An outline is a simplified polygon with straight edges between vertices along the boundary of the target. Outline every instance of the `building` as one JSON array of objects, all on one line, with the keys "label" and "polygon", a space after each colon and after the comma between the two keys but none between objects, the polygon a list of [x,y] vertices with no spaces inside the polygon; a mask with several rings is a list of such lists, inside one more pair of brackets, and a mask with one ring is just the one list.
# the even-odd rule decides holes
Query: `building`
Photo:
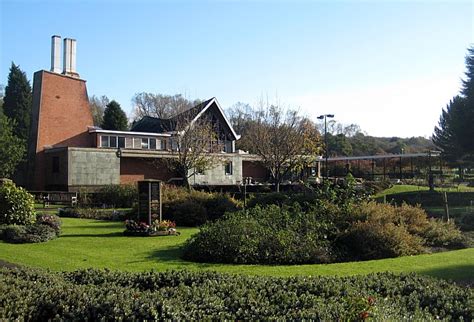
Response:
[{"label": "building", "polygon": [[31,181],[30,190],[52,190],[75,191],[81,188],[93,189],[110,184],[126,184],[145,179],[157,179],[170,182],[179,180],[176,173],[172,173],[167,166],[166,160],[175,157],[176,141],[179,135],[177,125],[179,120],[186,119],[191,125],[203,118],[211,120],[216,132],[218,150],[211,148],[208,152],[216,155],[220,160],[213,168],[193,175],[190,179],[190,183],[196,185],[240,185],[245,177],[251,177],[257,180],[264,181],[268,179],[268,173],[256,157],[235,149],[235,143],[240,137],[234,130],[216,98],[212,98],[174,117],[167,119],[161,119],[146,117],[134,124],[130,131],[116,131],[104,130],[93,126],[93,120],[89,105],[86,83],[76,71],[76,40],[67,38],[63,41],[63,67],[60,66],[61,44],[61,36],[52,36],[51,71],[41,70],[34,74],[33,83],[32,135],[29,143],[28,156],[28,175]]}]

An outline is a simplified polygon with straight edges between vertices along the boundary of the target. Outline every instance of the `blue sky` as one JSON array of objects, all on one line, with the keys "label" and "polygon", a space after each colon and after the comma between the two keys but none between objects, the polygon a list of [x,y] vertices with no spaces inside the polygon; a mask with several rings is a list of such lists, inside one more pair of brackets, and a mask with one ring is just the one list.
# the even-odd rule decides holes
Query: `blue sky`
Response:
[{"label": "blue sky", "polygon": [[359,124],[367,134],[381,136],[430,136],[442,109],[459,90],[464,71],[464,58],[468,47],[474,43],[474,5],[472,1],[179,1],[16,1],[0,0],[0,84],[6,84],[11,60],[20,65],[31,80],[35,71],[50,68],[50,37],[54,34],[77,39],[77,71],[87,82],[89,95],[105,95],[118,101],[129,115],[132,111],[131,97],[136,93],[144,91],[167,94],[181,93],[192,99],[217,97],[223,107],[228,107],[240,101],[254,105],[263,98],[300,111],[314,120],[321,113],[334,113],[338,122]]}]

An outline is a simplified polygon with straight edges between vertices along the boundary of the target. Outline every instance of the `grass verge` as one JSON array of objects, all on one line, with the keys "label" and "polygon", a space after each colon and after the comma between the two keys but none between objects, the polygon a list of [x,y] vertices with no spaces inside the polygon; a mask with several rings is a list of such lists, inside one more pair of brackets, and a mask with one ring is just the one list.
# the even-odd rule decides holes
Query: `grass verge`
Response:
[{"label": "grass verge", "polygon": [[288,265],[278,266],[211,264],[195,263],[182,260],[180,247],[190,236],[199,230],[195,228],[180,228],[181,236],[147,237],[127,237],[122,234],[124,227],[123,223],[82,219],[62,218],[63,228],[61,237],[46,243],[34,244],[11,244],[0,242],[0,259],[13,263],[34,267],[47,268],[58,271],[68,271],[84,268],[106,268],[114,270],[133,271],[155,270],[160,271],[171,269],[212,270],[220,272],[278,276],[313,275],[330,275],[345,276],[387,271],[398,273],[413,272],[436,277],[461,281],[474,281],[474,248],[431,254],[370,261],[317,265]]}]

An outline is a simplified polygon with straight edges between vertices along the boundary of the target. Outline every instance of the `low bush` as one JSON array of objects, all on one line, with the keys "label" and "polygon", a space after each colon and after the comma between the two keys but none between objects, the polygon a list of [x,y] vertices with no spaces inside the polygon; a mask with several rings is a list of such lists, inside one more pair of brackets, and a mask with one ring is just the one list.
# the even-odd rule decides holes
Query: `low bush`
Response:
[{"label": "low bush", "polygon": [[365,181],[363,184],[364,190],[365,188],[367,192],[372,195],[376,194],[390,188],[392,185],[390,181],[388,180],[384,180],[380,181]]},{"label": "low bush", "polygon": [[118,185],[111,184],[101,188],[98,192],[94,194],[94,203],[102,205],[107,205],[114,208],[129,208],[138,201],[138,191],[137,186],[132,184]]},{"label": "low bush", "polygon": [[59,217],[55,215],[49,214],[38,214],[36,217],[36,224],[48,225],[49,226],[55,230],[57,235],[59,235],[61,228],[61,221]]},{"label": "low bush", "polygon": [[13,225],[7,226],[3,231],[3,241],[10,243],[34,243],[45,242],[50,240],[56,238],[58,234],[55,229],[48,225],[40,224],[32,224],[24,226]]},{"label": "low bush", "polygon": [[78,208],[59,208],[58,213],[59,217],[81,218],[86,219],[106,220],[119,221],[123,221],[130,217],[130,212],[126,211],[120,211],[112,209],[90,208],[82,208],[76,207]]},{"label": "low bush", "polygon": [[423,209],[406,205],[396,206],[371,202],[337,205],[327,201],[321,200],[308,204],[295,203],[290,206],[269,205],[263,208],[256,206],[247,210],[227,214],[224,218],[202,226],[199,232],[190,238],[185,245],[184,254],[185,259],[201,262],[213,262],[257,264],[288,264],[321,263],[340,261],[377,259],[419,254],[430,251],[429,247],[463,247],[460,231],[451,223],[428,219],[427,215]]},{"label": "low bush", "polygon": [[426,212],[418,206],[414,207],[406,204],[395,206],[388,204],[379,204],[375,202],[356,204],[348,217],[347,226],[342,229],[336,241],[337,245],[345,256],[340,260],[373,259],[419,254],[430,250],[425,247],[459,247],[461,240],[461,232],[454,224],[428,218]]},{"label": "low bush", "polygon": [[24,189],[16,186],[13,182],[9,181],[0,183],[0,224],[13,225],[22,225],[31,224],[35,222],[34,201],[34,197]]},{"label": "low bush", "polygon": [[267,320],[300,320],[355,321],[370,318],[377,320],[472,320],[474,316],[472,305],[473,293],[472,289],[460,287],[445,281],[414,275],[397,275],[389,273],[372,274],[367,276],[339,277],[300,277],[282,278],[233,275],[209,272],[171,271],[162,273],[152,272],[133,273],[93,270],[58,273],[23,268],[9,270],[0,268],[0,320],[73,320],[79,318],[85,320]]},{"label": "low bush", "polygon": [[340,247],[345,250],[345,256],[341,260],[364,260],[385,258],[419,254],[425,251],[423,238],[410,234],[404,227],[389,223],[385,224],[369,222],[356,222],[345,232],[341,235],[337,241]]},{"label": "low bush", "polygon": [[246,211],[241,211],[228,215],[222,219],[202,226],[200,232],[187,241],[184,250],[184,258],[196,261],[207,262],[218,262],[246,264],[264,263],[272,264],[326,263],[331,261],[332,251],[328,238],[333,227],[322,219],[317,213],[304,213],[298,205],[291,208],[285,207],[281,208],[275,205],[271,205],[265,208],[256,207]]},{"label": "low bush", "polygon": [[164,186],[162,198],[163,208],[163,218],[175,221],[180,226],[198,226],[210,221],[220,218],[227,212],[233,212],[241,208],[241,203],[227,194],[211,193],[195,190],[188,191],[184,188],[169,186]]}]

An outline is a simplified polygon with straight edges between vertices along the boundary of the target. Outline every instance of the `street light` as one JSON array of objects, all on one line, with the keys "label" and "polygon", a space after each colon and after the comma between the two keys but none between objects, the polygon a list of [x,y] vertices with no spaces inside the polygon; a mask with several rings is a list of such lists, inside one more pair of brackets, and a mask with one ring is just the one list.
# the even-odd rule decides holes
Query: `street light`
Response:
[{"label": "street light", "polygon": [[317,119],[323,120],[324,118],[324,130],[325,150],[325,176],[326,180],[327,180],[329,176],[328,167],[328,151],[327,132],[327,118],[334,118],[334,114],[325,114],[317,117]]}]

